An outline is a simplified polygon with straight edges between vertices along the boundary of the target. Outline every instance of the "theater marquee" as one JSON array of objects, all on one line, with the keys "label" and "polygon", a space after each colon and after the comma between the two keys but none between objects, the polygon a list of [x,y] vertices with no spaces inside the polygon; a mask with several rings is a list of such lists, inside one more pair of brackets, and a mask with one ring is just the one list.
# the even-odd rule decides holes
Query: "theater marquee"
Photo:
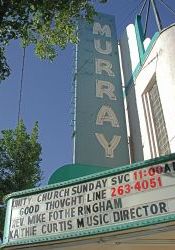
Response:
[{"label": "theater marquee", "polygon": [[58,239],[86,236],[134,228],[140,226],[154,224],[172,220],[174,214],[175,216],[175,195],[174,191],[175,185],[175,162],[174,158],[163,163],[158,160],[141,163],[140,166],[132,165],[106,171],[102,173],[85,178],[83,182],[73,181],[66,184],[60,184],[56,187],[51,185],[44,189],[27,191],[12,194],[8,200],[8,210],[6,220],[6,228],[5,241],[11,244],[25,240],[34,241],[43,237],[51,237],[55,236]]}]

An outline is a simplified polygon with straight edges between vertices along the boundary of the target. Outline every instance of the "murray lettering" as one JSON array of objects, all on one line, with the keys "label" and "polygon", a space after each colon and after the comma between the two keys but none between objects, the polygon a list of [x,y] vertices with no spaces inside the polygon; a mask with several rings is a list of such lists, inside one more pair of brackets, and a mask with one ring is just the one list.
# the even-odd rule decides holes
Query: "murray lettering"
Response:
[{"label": "murray lettering", "polygon": [[[95,57],[95,61],[96,83],[96,97],[102,99],[102,104],[98,112],[96,120],[96,125],[101,126],[105,125],[103,123],[108,123],[114,128],[120,127],[120,123],[118,119],[117,115],[109,104],[112,102],[117,102],[117,99],[115,86],[113,83],[115,75],[113,68],[112,62],[110,60],[111,56],[110,56],[113,50],[111,39],[111,30],[109,25],[102,25],[98,22],[95,22],[93,26],[94,44],[95,49],[99,58]],[[105,157],[110,158],[114,158],[114,152],[119,144],[121,140],[121,135],[114,134],[111,140],[108,140],[105,134],[96,132],[95,135],[99,143],[104,149]],[[104,103],[104,95],[106,95],[108,99],[108,103]],[[100,57],[105,54],[105,59]],[[104,39],[99,39],[99,35],[103,38]],[[100,78],[104,78],[103,80]]]}]

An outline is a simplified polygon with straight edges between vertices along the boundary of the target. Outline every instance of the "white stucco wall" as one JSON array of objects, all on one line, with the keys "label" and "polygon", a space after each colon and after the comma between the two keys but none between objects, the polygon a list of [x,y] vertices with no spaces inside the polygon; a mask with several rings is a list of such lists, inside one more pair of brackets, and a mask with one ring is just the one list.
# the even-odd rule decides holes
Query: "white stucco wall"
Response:
[{"label": "white stucco wall", "polygon": [[166,124],[168,136],[170,144],[171,152],[174,153],[175,151],[175,25],[170,27],[163,31],[158,41],[158,53],[159,53],[156,73],[160,96]]},{"label": "white stucco wall", "polygon": [[175,99],[175,41],[175,26],[172,26],[162,31],[151,52],[143,66],[143,67],[135,82],[136,96],[138,110],[139,116],[142,139],[144,154],[144,159],[148,159],[151,158],[150,150],[147,131],[145,118],[143,108],[142,98],[141,97],[144,91],[154,74],[156,75],[157,83],[158,87],[163,111],[169,140],[171,152],[175,152]]},{"label": "white stucco wall", "polygon": [[[155,74],[156,77],[163,111],[170,145],[171,153],[175,153],[175,84],[175,25],[173,25],[163,30],[154,45],[151,52],[148,57],[144,64],[134,83],[131,87],[128,92],[127,99],[128,110],[129,114],[131,135],[134,143],[133,148],[134,154],[137,156],[135,160],[137,161],[141,152],[139,149],[143,148],[144,160],[152,158],[158,155],[158,151],[156,147],[155,150],[156,154],[152,153],[151,155],[150,144],[147,131],[145,116],[143,106],[142,96],[147,86]],[[126,45],[130,48],[129,44],[135,43],[135,38],[133,34],[132,35],[126,32],[129,36],[126,40],[126,34],[125,39],[121,40],[121,43],[124,42],[121,46],[122,54],[121,52],[124,61],[128,60],[128,54],[125,58]],[[130,68],[125,61],[123,65],[124,69],[124,73],[128,76],[132,69],[135,61],[134,52],[137,59],[138,57],[138,52],[130,49],[130,57],[131,63]],[[140,128],[141,140],[138,140],[138,131]],[[146,40],[145,46],[146,48],[150,40]],[[138,120],[135,111],[137,107],[138,113]],[[127,83],[128,77],[125,77],[125,84]],[[134,99],[135,97],[136,106],[134,108]]]},{"label": "white stucco wall", "polygon": [[144,45],[144,46],[145,51],[148,47],[150,43],[151,39],[150,38],[146,38],[143,43]]},{"label": "white stucco wall", "polygon": [[129,24],[124,32],[120,41],[120,45],[121,51],[122,61],[124,77],[125,82],[128,82],[132,75],[132,73],[136,67],[139,62],[139,56],[137,44],[135,29],[135,27],[133,24]]},{"label": "white stucco wall", "polygon": [[[139,54],[137,44],[135,29],[135,25],[131,24],[129,25],[128,25],[120,41],[120,47],[122,62],[122,69],[124,77],[123,76],[125,85],[128,83],[128,82],[132,77],[133,72],[139,62]],[[142,147],[140,147],[141,143],[139,126],[135,126],[135,124],[139,124],[138,113],[136,103],[135,92],[136,91],[132,88],[131,87],[130,94],[127,98],[126,106],[127,104],[126,110],[128,113],[129,122],[128,126],[130,130],[129,134],[130,147],[131,161],[143,161]]]}]

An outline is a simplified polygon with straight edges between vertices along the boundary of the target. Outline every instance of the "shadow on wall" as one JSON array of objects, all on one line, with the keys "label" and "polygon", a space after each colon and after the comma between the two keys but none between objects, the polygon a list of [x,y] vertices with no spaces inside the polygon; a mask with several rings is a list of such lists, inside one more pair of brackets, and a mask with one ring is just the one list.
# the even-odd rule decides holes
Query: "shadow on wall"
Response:
[{"label": "shadow on wall", "polygon": [[[121,56],[124,80],[125,88],[125,95],[127,103],[127,109],[129,124],[130,135],[129,140],[129,147],[131,158],[131,163],[135,162],[144,160],[143,153],[142,141],[141,137],[140,124],[136,100],[136,96],[133,76],[133,72],[138,62],[138,49],[136,44],[135,31],[135,26],[132,24],[130,24],[125,31],[120,41]],[[135,43],[135,55],[131,55],[131,51],[129,45],[129,41],[131,46],[133,47]],[[127,88],[127,94],[126,91],[126,87],[129,85],[127,84],[131,85]],[[131,62],[131,56],[133,57]],[[132,60],[134,65],[133,67],[132,62]]]}]

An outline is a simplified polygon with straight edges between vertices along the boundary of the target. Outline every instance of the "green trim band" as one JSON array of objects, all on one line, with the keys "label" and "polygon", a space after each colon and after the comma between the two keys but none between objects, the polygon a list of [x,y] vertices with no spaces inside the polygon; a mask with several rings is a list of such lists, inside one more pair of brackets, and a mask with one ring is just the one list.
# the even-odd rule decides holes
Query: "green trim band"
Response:
[{"label": "green trim band", "polygon": [[152,49],[158,38],[160,34],[159,32],[156,32],[153,37],[147,49],[142,57],[140,57],[140,61],[136,67],[132,75],[132,76],[126,85],[125,92],[125,93],[127,97],[130,88],[134,83],[139,74],[143,67],[143,65],[147,59]]},{"label": "green trim band", "polygon": [[135,27],[137,42],[139,52],[140,62],[143,57],[145,52],[145,51],[143,43],[145,38],[143,32],[142,24],[141,21],[141,17],[142,16],[138,15],[136,17],[135,23]]},{"label": "green trim band", "polygon": [[9,199],[7,203],[6,216],[5,221],[4,232],[3,243],[7,243],[8,242],[9,234],[10,223],[11,217],[11,213],[12,199],[10,199],[10,201]]},{"label": "green trim band", "polygon": [[140,61],[136,67],[130,79],[126,85],[125,92],[126,97],[130,88],[134,83],[139,74],[143,67],[143,65],[148,57],[154,45],[160,34],[159,32],[156,32],[151,40],[151,41],[148,47],[145,52],[143,41],[144,42],[145,37],[144,37],[142,25],[141,20],[141,16],[139,15],[136,16],[135,25],[135,29],[137,42],[139,54]]}]

